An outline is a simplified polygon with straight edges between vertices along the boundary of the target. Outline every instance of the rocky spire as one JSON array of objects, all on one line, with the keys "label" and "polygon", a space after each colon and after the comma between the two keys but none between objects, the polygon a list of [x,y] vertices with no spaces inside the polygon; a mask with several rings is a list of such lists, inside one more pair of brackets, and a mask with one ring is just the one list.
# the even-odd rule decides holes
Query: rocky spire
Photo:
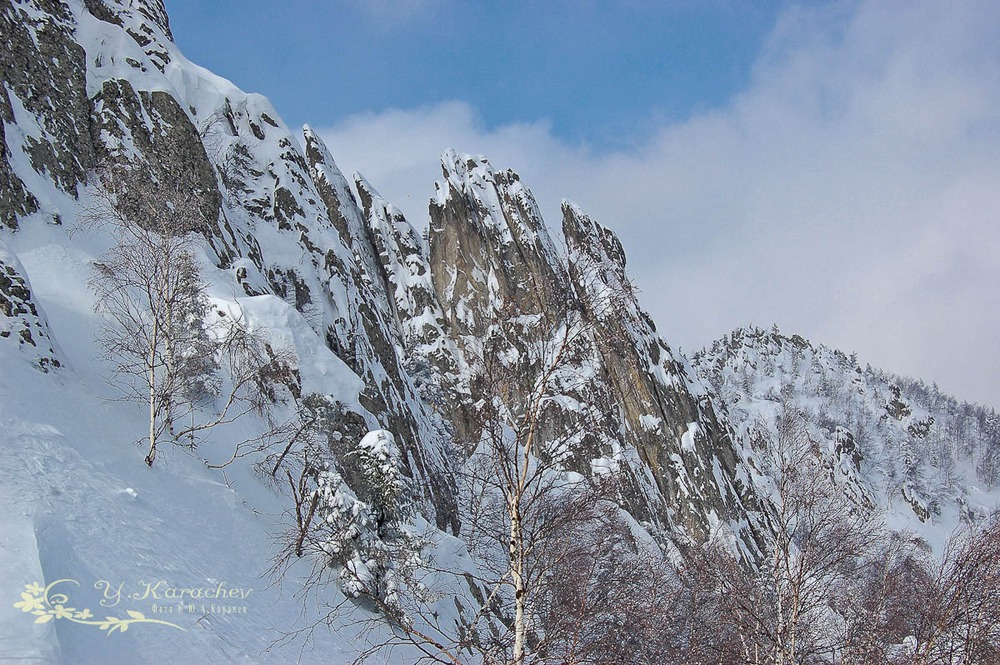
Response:
[{"label": "rocky spire", "polygon": [[389,203],[360,174],[355,174],[355,184],[382,269],[382,277],[392,298],[405,349],[405,366],[424,399],[437,411],[445,413],[458,439],[468,439],[473,426],[469,406],[470,401],[469,368],[455,341],[450,334],[450,329],[433,284],[430,265],[425,253],[423,240],[398,209]]},{"label": "rocky spire", "polygon": [[[569,203],[563,203],[563,230],[568,256],[563,262],[529,191],[513,171],[495,171],[484,157],[462,156],[450,150],[442,158],[444,178],[430,204],[430,271],[448,331],[472,373],[482,372],[488,357],[501,357],[519,363],[509,394],[528,393],[535,380],[531,349],[549,346],[562,325],[582,325],[586,333],[575,339],[567,355],[564,374],[575,378],[557,385],[538,429],[547,454],[560,460],[565,469],[586,475],[614,471],[620,485],[620,502],[638,519],[697,542],[707,538],[714,524],[752,523],[750,530],[737,536],[753,553],[756,521],[762,518],[752,488],[744,481],[749,475],[742,454],[707,393],[679,357],[658,337],[654,324],[639,305],[626,271],[626,256],[619,238]],[[505,334],[499,348],[484,345],[501,321],[515,321],[516,335]],[[476,392],[486,384],[470,383],[472,402],[496,397]],[[475,427],[465,429],[474,439]]]},{"label": "rocky spire", "polygon": [[579,300],[596,327],[593,342],[620,413],[626,440],[634,446],[644,464],[650,469],[676,526],[699,541],[710,535],[712,516],[733,522],[749,514],[751,523],[761,509],[745,479],[749,474],[728,426],[718,415],[710,397],[682,357],[675,355],[657,334],[653,321],[641,308],[625,270],[626,257],[621,243],[615,234],[588,217],[577,206],[564,201],[562,225],[568,251],[570,275]]},{"label": "rocky spire", "polygon": [[430,261],[434,284],[449,323],[458,335],[478,336],[483,333],[493,312],[514,304],[525,314],[543,314],[568,294],[568,284],[555,247],[545,226],[533,196],[512,170],[495,172],[484,156],[464,156],[450,150],[442,155],[443,182],[436,183],[436,194],[430,204]]}]

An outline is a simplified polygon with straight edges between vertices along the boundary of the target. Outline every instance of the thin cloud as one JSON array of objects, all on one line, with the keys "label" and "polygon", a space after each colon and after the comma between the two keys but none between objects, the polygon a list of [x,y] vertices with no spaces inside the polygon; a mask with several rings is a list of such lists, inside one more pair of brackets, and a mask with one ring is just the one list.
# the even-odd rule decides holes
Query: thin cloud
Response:
[{"label": "thin cloud", "polygon": [[1000,45],[994,38],[1000,22],[1000,7],[994,3],[877,2],[822,9],[792,9],[781,17],[754,68],[751,84],[723,108],[659,127],[640,147],[604,155],[558,141],[544,122],[489,128],[462,102],[358,116],[322,132],[343,166],[360,170],[419,227],[426,223],[426,204],[440,175],[437,157],[445,147],[488,155],[495,166],[515,168],[535,193],[550,224],[558,226],[558,199],[567,196],[622,237],[644,300],[668,341],[692,351],[737,325],[778,323],[782,328],[861,355],[862,361],[933,381],[962,398],[1000,406],[1000,346],[995,344],[1000,325]]}]

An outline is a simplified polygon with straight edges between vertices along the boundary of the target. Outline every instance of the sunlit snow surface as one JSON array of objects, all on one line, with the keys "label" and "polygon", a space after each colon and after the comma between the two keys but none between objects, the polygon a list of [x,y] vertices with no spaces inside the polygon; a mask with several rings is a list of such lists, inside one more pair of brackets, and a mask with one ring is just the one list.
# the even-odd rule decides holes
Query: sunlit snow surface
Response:
[{"label": "sunlit snow surface", "polygon": [[[250,419],[212,433],[211,441],[192,452],[164,444],[154,468],[143,465],[144,450],[135,444],[147,427],[140,406],[112,401],[116,390],[105,380],[109,369],[94,341],[97,325],[90,289],[91,262],[113,243],[102,231],[78,229],[77,202],[33,169],[22,146],[45,137],[45,131],[14,94],[10,94],[15,123],[3,126],[11,167],[39,201],[40,211],[21,220],[18,232],[0,231],[0,259],[27,279],[41,326],[61,367],[42,372],[38,358],[48,347],[0,343],[0,662],[61,664],[350,663],[368,640],[379,641],[386,628],[362,637],[367,611],[354,607],[334,623],[287,643],[280,640],[289,632],[311,627],[342,599],[334,582],[308,598],[298,595],[310,564],[294,565],[280,581],[267,573],[290,521],[288,500],[251,471],[248,459],[214,471],[203,463],[229,460],[235,444],[260,428]],[[341,206],[348,235],[365,223],[372,228],[379,251],[395,257],[385,287],[375,279],[362,290],[345,275],[332,275],[307,265],[302,272],[317,298],[300,312],[277,296],[247,294],[270,291],[263,275],[245,255],[223,271],[206,243],[197,248],[214,310],[243,320],[278,348],[294,351],[304,393],[318,392],[365,413],[357,398],[364,382],[327,348],[325,323],[336,322],[334,333],[360,345],[358,307],[381,297],[386,311],[405,313],[401,333],[388,344],[412,346],[428,356],[455,359],[445,375],[458,393],[468,388],[468,369],[442,330],[442,313],[408,295],[431,292],[428,267],[418,251],[420,239],[362,177],[354,177],[354,190],[372,197],[370,219],[362,220],[356,207]],[[329,255],[346,265],[371,259],[349,251],[320,201],[315,184],[326,183],[344,202],[354,194],[331,158],[311,172],[299,161],[301,139],[287,129],[270,103],[187,61],[155,27],[150,37],[170,55],[163,73],[122,27],[94,19],[76,0],[69,5],[78,23],[77,40],[87,51],[87,93],[93,96],[107,79],[126,78],[140,91],[164,90],[176,98],[199,129],[216,141],[214,159],[237,140],[211,123],[229,107],[245,134],[251,118],[270,117],[266,138],[255,144],[244,198],[272,201],[277,184],[292,187],[311,224],[307,238],[252,217],[231,192],[224,192],[223,206],[234,229],[252,231],[265,267],[295,267]],[[894,527],[913,529],[937,546],[958,523],[961,506],[980,514],[996,505],[1000,495],[980,490],[970,463],[959,460],[948,479],[925,463],[908,496],[940,510],[929,522],[919,522],[902,495],[894,449],[875,440],[866,450],[860,476],[841,475],[844,486],[876,496]],[[767,375],[759,348],[742,362],[760,364],[760,372],[744,385],[739,364],[724,364],[706,379],[725,400],[745,443],[757,422],[773,423],[780,373],[791,368],[782,356]],[[485,185],[489,164],[448,152],[447,184],[476,197],[499,220],[503,204]],[[645,469],[635,450],[613,442],[589,463],[595,475],[626,468]],[[469,569],[469,555],[458,540],[436,533],[435,567],[449,572]],[[694,395],[703,391],[682,357],[683,372],[667,371],[664,359],[647,368],[664,387],[687,381]],[[862,405],[880,424],[886,386],[865,375]],[[398,458],[395,440],[374,432],[362,444],[389,461]],[[453,620],[456,575],[442,579],[442,624]],[[818,413],[824,405],[803,377],[796,403]],[[698,422],[682,423],[681,452],[694,452],[701,430]],[[678,484],[686,494],[697,488],[680,454],[673,456]],[[817,354],[817,381],[836,378],[834,356]],[[704,461],[718,488],[729,487],[715,458]],[[640,415],[641,428],[652,433],[665,425],[658,416]],[[519,205],[534,204],[517,181],[509,189]],[[546,245],[545,256],[557,256],[544,234],[525,227],[522,231]],[[762,481],[740,464],[737,479],[749,487]],[[915,403],[901,429],[929,415]],[[559,402],[567,412],[590,407],[565,395]],[[372,361],[370,381],[382,384],[387,369]],[[415,412],[426,408],[411,392],[399,399]],[[115,147],[124,156],[136,151],[127,135]],[[416,654],[402,650],[388,662],[413,662]],[[111,631],[112,621],[132,620],[127,629]],[[826,407],[827,416],[849,415],[836,405]],[[479,276],[495,292],[496,275]],[[828,431],[819,427],[816,438],[829,445]],[[639,541],[649,536],[636,524],[630,523]],[[714,531],[722,520],[713,512],[709,516]],[[592,376],[590,365],[578,368],[578,375]],[[448,190],[442,186],[435,201],[443,203]],[[242,283],[235,278],[242,268],[249,274]],[[442,452],[426,448],[431,462]],[[417,515],[413,529],[427,527]],[[757,453],[737,450],[749,460]]]},{"label": "sunlit snow surface", "polygon": [[[95,321],[86,284],[89,257],[77,241],[66,247],[66,228],[25,224],[26,231],[15,236],[13,245],[28,274],[35,299],[46,314],[65,367],[45,374],[32,364],[29,356],[10,346],[0,346],[0,527],[0,655],[24,663],[292,663],[349,663],[357,654],[351,644],[358,628],[318,629],[309,644],[302,640],[267,651],[285,632],[306,627],[319,618],[317,600],[296,597],[306,567],[295,567],[279,586],[267,572],[284,524],[284,500],[244,465],[235,464],[222,471],[208,469],[202,460],[225,461],[240,434],[239,427],[213,435],[211,443],[192,453],[166,445],[152,470],[142,462],[143,450],[134,444],[145,428],[142,411],[133,405],[105,400],[114,395],[94,345]],[[61,617],[36,625],[35,616],[12,606],[31,583],[46,585],[61,579],[72,580],[53,587],[51,594],[65,594],[64,607],[90,611],[95,619],[128,618],[128,610],[175,624],[135,623],[115,634]],[[240,299],[257,326],[275,332],[278,342],[296,343],[296,336],[312,334],[290,306],[276,298]],[[312,386],[342,397],[358,388],[359,380],[332,355],[309,359]],[[197,592],[221,587],[236,598],[190,598]],[[193,590],[183,600],[163,597],[168,588]],[[340,600],[335,584],[324,589],[324,603]],[[322,344],[302,344],[303,348],[323,349]]]}]

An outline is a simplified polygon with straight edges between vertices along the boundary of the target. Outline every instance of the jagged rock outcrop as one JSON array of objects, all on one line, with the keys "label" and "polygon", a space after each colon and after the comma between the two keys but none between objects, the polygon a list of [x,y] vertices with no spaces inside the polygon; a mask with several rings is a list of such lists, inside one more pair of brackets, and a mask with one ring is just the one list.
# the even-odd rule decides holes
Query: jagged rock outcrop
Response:
[{"label": "jagged rock outcrop", "polygon": [[430,206],[430,260],[433,282],[440,301],[445,304],[445,316],[461,346],[465,340],[481,337],[499,303],[516,304],[520,314],[531,316],[546,314],[568,295],[568,284],[534,198],[513,171],[494,172],[484,157],[461,156],[449,150],[442,158],[444,181],[436,184],[437,192]]},{"label": "jagged rock outcrop", "polygon": [[[639,307],[625,272],[625,254],[617,238],[569,203],[563,206],[563,233],[569,254],[566,262],[559,256],[531,194],[512,171],[495,172],[483,157],[460,156],[449,150],[442,158],[444,177],[430,206],[430,271],[446,326],[472,375],[469,381],[472,401],[489,400],[491,385],[481,376],[491,357],[522,364],[515,369],[517,387],[507,394],[527,394],[543,368],[530,349],[559,344],[553,338],[566,325],[580,326],[584,333],[574,337],[555,383],[557,394],[547,400],[540,421],[541,437],[549,443],[547,454],[558,458],[566,469],[587,475],[616,470],[621,503],[637,518],[666,533],[699,542],[706,539],[716,524],[750,523],[740,537],[751,556],[755,550],[755,531],[766,518],[751,485],[752,471],[704,389],[658,337],[651,320]],[[497,344],[483,343],[499,320],[513,322],[517,331]],[[463,422],[456,429],[474,438],[478,434],[474,422]]]},{"label": "jagged rock outcrop", "polygon": [[[439,526],[458,530],[455,471],[462,461],[450,441],[473,445],[479,432],[475,406],[488,388],[483,369],[488,353],[521,370],[511,381],[511,393],[528,391],[543,360],[534,350],[572,327],[585,331],[570,343],[554,397],[545,402],[541,436],[553,445],[543,452],[568,470],[587,475],[620,470],[620,502],[641,520],[665,533],[700,541],[719,523],[747,523],[742,514],[764,514],[749,490],[752,471],[709,398],[657,333],[628,287],[623,250],[614,235],[571,206],[564,207],[563,230],[569,257],[557,250],[532,195],[513,171],[494,171],[485,158],[445,153],[442,180],[431,203],[428,247],[411,225],[360,176],[347,180],[319,136],[307,126],[299,138],[286,128],[269,102],[187,63],[176,49],[161,0],[34,0],[1,4],[4,32],[16,53],[3,61],[5,81],[0,110],[7,123],[0,169],[0,220],[12,229],[38,209],[56,213],[51,187],[70,197],[87,194],[87,177],[95,168],[194,193],[200,221],[191,228],[206,239],[208,260],[231,276],[234,295],[249,298],[271,294],[282,298],[363,382],[355,404],[343,404],[342,435],[357,438],[363,428],[393,431],[407,471]],[[502,348],[487,341],[501,319],[513,324]],[[742,539],[752,550],[754,516]],[[17,305],[31,311],[30,298]]]},{"label": "jagged rock outcrop", "polygon": [[51,341],[49,326],[45,317],[33,300],[30,285],[16,256],[8,249],[4,243],[0,241],[0,341],[17,344],[21,355],[43,372],[60,367],[61,363]]},{"label": "jagged rock outcrop", "polygon": [[625,269],[626,259],[621,243],[612,232],[589,218],[576,206],[564,202],[562,228],[569,254],[569,272],[588,319],[594,322],[593,344],[603,370],[602,382],[611,387],[623,439],[636,450],[644,465],[650,470],[669,515],[699,541],[709,536],[713,519],[735,520],[762,515],[750,481],[751,467],[741,455],[740,447],[724,421],[720,420],[712,399],[681,357],[675,355],[659,336],[651,318],[640,308]]},{"label": "jagged rock outcrop", "polygon": [[184,205],[197,207],[198,213],[189,218],[201,220],[193,228],[181,229],[209,235],[217,226],[221,203],[215,172],[209,160],[197,129],[174,97],[162,91],[136,91],[127,79],[108,79],[92,100],[91,131],[97,162],[110,179],[127,179],[129,188],[142,189],[154,188],[183,193],[193,192],[194,196],[185,196]]},{"label": "jagged rock outcrop", "polygon": [[89,108],[86,86],[86,50],[74,39],[75,19],[71,6],[61,0],[25,3],[2,0],[0,4],[0,41],[4,46],[4,54],[0,61],[0,120],[12,126],[9,130],[0,129],[5,146],[0,152],[0,223],[14,228],[16,217],[38,210],[37,198],[26,188],[21,176],[13,174],[12,163],[26,158],[32,170],[46,175],[61,190],[75,195],[80,184],[94,163],[94,151],[88,134]]},{"label": "jagged rock outcrop", "polygon": [[[292,138],[263,99],[251,95],[241,101],[228,96],[207,116],[213,119],[207,127],[222,190],[226,233],[220,232],[228,262],[245,270],[243,281],[250,292],[274,292],[298,309],[328,346],[364,381],[365,388],[359,396],[369,428],[389,429],[396,435],[407,468],[433,507],[432,511],[440,527],[457,529],[458,519],[452,466],[439,420],[423,404],[401,357],[402,342],[372,238],[353,193],[320,138],[308,127],[304,129],[305,155],[299,152]],[[294,247],[294,260],[286,253]]]},{"label": "jagged rock outcrop", "polygon": [[453,429],[452,436],[461,439],[468,438],[467,426],[471,419],[469,408],[471,397],[469,386],[469,370],[454,340],[449,333],[449,327],[435,290],[430,267],[422,239],[397,208],[388,203],[362,176],[356,174],[355,183],[371,233],[382,276],[390,294],[405,350],[404,365],[417,386],[423,400],[446,415]]}]

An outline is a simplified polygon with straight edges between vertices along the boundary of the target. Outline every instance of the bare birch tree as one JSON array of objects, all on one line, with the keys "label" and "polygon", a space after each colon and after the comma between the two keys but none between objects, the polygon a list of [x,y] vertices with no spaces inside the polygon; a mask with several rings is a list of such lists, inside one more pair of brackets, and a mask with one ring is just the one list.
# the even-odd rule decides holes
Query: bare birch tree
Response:
[{"label": "bare birch tree", "polygon": [[781,665],[833,659],[840,648],[838,618],[834,609],[834,597],[846,586],[852,584],[868,558],[883,542],[884,534],[879,515],[872,507],[853,504],[837,486],[816,444],[809,439],[803,420],[787,412],[780,423],[773,474],[774,486],[772,531],[765,546],[766,558],[756,563],[740,561],[733,553],[717,545],[691,550],[684,576],[690,594],[698,594],[715,609],[708,635],[700,636],[718,649],[714,657],[727,661]]},{"label": "bare birch tree", "polygon": [[[523,333],[514,322],[519,318],[510,313],[493,328],[483,348],[483,391],[486,396],[479,411],[482,435],[480,445],[467,463],[466,480],[471,501],[470,532],[473,538],[483,537],[485,546],[478,549],[488,567],[492,564],[495,579],[487,581],[490,588],[508,587],[512,605],[510,663],[521,665],[531,649],[529,641],[535,603],[544,577],[546,548],[552,535],[565,525],[560,523],[573,516],[552,510],[560,501],[567,502],[576,488],[560,488],[560,447],[573,438],[574,431],[562,431],[555,440],[544,440],[542,432],[553,428],[546,421],[547,403],[559,390],[556,379],[569,365],[575,344],[584,338],[587,324],[572,313],[537,348],[522,344]],[[501,560],[491,560],[490,552],[506,552]],[[509,349],[515,349],[524,356],[515,358]]]},{"label": "bare birch tree", "polygon": [[993,516],[982,527],[968,527],[950,539],[938,565],[928,567],[923,585],[913,593],[918,602],[914,607],[911,662],[920,665],[960,663],[974,665],[1000,662],[1000,518]]},{"label": "bare birch tree", "polygon": [[[565,302],[557,317],[524,314],[513,306],[501,307],[471,353],[477,358],[476,393],[484,397],[474,405],[474,439],[466,449],[471,451],[462,473],[464,538],[475,561],[474,570],[439,570],[432,550],[423,553],[419,539],[392,536],[399,526],[372,518],[379,513],[363,479],[349,469],[353,453],[348,445],[324,471],[317,455],[305,462],[290,452],[278,466],[313,467],[313,472],[292,472],[287,479],[297,500],[295,523],[279,567],[286,566],[292,557],[314,553],[322,565],[306,586],[318,587],[332,563],[345,594],[377,612],[369,618],[371,627],[391,625],[393,636],[364,647],[360,662],[377,651],[407,645],[423,654],[422,660],[455,664],[473,659],[486,663],[524,665],[560,653],[591,654],[597,649],[595,625],[613,615],[599,600],[613,597],[574,571],[574,565],[591,560],[591,572],[624,577],[627,569],[616,567],[599,534],[624,534],[620,525],[612,527],[611,503],[599,507],[611,492],[603,484],[566,471],[567,458],[587,427],[587,418],[567,416],[559,401],[593,377],[577,365],[590,354],[594,323]],[[567,622],[557,620],[558,586],[571,579],[588,598],[572,616],[577,623],[589,624],[570,637]],[[443,593],[462,598],[455,625],[444,625],[436,603]],[[360,551],[373,565],[358,566],[348,561]],[[333,612],[345,617],[348,607],[337,606]],[[344,446],[342,441],[325,446],[329,451]],[[621,560],[636,563],[638,553]],[[590,662],[574,655],[572,662]],[[356,534],[348,542],[342,534]],[[596,548],[590,557],[587,543]]]},{"label": "bare birch tree", "polygon": [[[145,404],[148,411],[148,423],[146,465],[153,466],[159,441],[166,436],[175,443],[196,446],[200,434],[252,412],[267,418],[271,392],[268,383],[287,369],[288,355],[276,353],[246,327],[241,313],[219,315],[211,331],[208,326],[209,301],[195,254],[196,232],[207,229],[199,192],[175,183],[164,183],[133,175],[130,171],[106,169],[99,174],[93,198],[83,215],[85,224],[109,230],[116,243],[96,261],[90,285],[96,296],[96,310],[104,317],[98,340],[112,368],[113,382],[124,400]],[[197,418],[199,410],[220,399],[223,405],[213,416]],[[227,369],[225,382],[219,372]]]}]

